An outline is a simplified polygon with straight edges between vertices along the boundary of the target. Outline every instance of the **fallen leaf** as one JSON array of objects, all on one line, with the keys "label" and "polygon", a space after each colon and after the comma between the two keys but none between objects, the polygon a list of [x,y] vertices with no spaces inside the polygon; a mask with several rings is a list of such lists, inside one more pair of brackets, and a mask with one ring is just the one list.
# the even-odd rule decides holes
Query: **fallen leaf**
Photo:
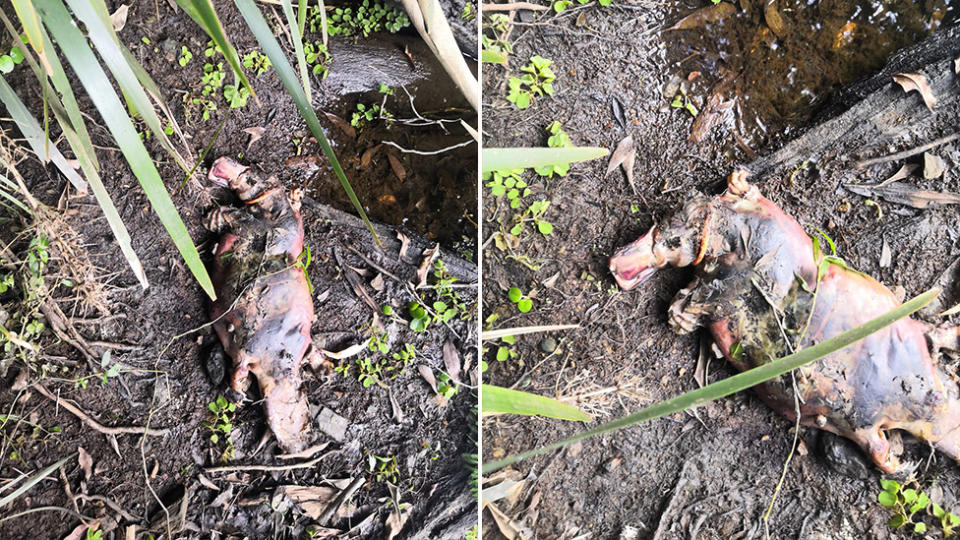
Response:
[{"label": "fallen leaf", "polygon": [[393,172],[402,183],[405,179],[407,174],[402,164],[398,158],[394,155],[388,151],[387,155],[390,166]]},{"label": "fallen leaf", "polygon": [[110,16],[110,20],[113,27],[116,32],[122,31],[127,21],[129,5],[123,4],[112,14]]},{"label": "fallen leaf", "polygon": [[511,497],[522,490],[526,481],[525,479],[515,480],[510,478],[506,478],[492,487],[485,487],[481,493],[481,499],[486,503],[492,503],[505,498]]},{"label": "fallen leaf", "polygon": [[786,26],[779,10],[778,1],[776,0],[766,0],[764,7],[764,18],[767,25],[770,29],[778,38],[783,39],[786,34]]},{"label": "fallen leaf", "polygon": [[387,540],[393,540],[401,531],[410,515],[410,505],[406,503],[401,503],[399,513],[395,506],[391,506],[392,511],[386,521],[387,536]]},{"label": "fallen leaf", "polygon": [[323,111],[324,115],[337,127],[346,135],[351,138],[356,138],[356,129],[343,119],[329,112]]},{"label": "fallen leaf", "polygon": [[382,274],[378,273],[373,279],[370,283],[371,287],[376,291],[382,291],[384,286],[384,282]]},{"label": "fallen leaf", "polygon": [[938,178],[943,175],[947,168],[945,161],[939,156],[926,151],[924,154],[924,166],[923,175],[925,179],[931,179]]},{"label": "fallen leaf", "polygon": [[284,485],[277,488],[278,492],[294,501],[303,511],[307,515],[314,520],[318,520],[327,508],[334,500],[341,490],[334,488],[322,486],[312,486]]},{"label": "fallen leaf", "polygon": [[383,145],[382,144],[378,144],[368,149],[362,154],[360,162],[360,169],[366,169],[371,163],[373,158]]},{"label": "fallen leaf", "polygon": [[509,540],[515,540],[523,537],[520,530],[520,526],[501,511],[492,503],[485,504],[486,509],[490,512],[500,533]]},{"label": "fallen leaf", "polygon": [[581,27],[587,26],[586,25],[586,14],[585,12],[581,12],[578,16],[575,21],[576,26]]},{"label": "fallen leaf", "polygon": [[882,243],[881,253],[879,261],[879,266],[882,268],[886,268],[890,266],[892,262],[892,253],[888,242],[884,239]]},{"label": "fallen leaf", "polygon": [[246,148],[248,151],[252,144],[261,138],[265,132],[265,127],[256,127],[248,127],[242,131],[250,135]]},{"label": "fallen leaf", "polygon": [[614,96],[611,101],[611,107],[613,115],[615,119],[622,129],[626,129],[626,120],[624,114],[623,107],[618,98]]},{"label": "fallen leaf", "polygon": [[635,160],[636,152],[632,136],[627,136],[619,142],[609,161],[604,177],[608,175],[619,166],[622,166],[632,191],[636,194],[637,190],[633,181],[633,165]]},{"label": "fallen leaf", "polygon": [[220,491],[220,488],[204,475],[199,473],[198,478],[200,484],[209,489],[216,491]]},{"label": "fallen leaf", "polygon": [[546,288],[552,288],[554,287],[559,276],[560,272],[558,271],[553,275],[542,282]]},{"label": "fallen leaf", "polygon": [[459,352],[450,339],[447,339],[443,345],[442,354],[445,367],[450,378],[459,384],[460,382],[460,366],[461,362]]},{"label": "fallen leaf", "polygon": [[724,19],[736,13],[738,8],[730,2],[721,2],[697,10],[682,19],[671,27],[666,29],[666,31],[677,30],[686,30],[699,28]]},{"label": "fallen leaf", "polygon": [[423,258],[417,272],[417,287],[422,287],[426,284],[430,269],[431,269],[434,262],[439,256],[439,242],[432,248],[428,248],[423,251]]},{"label": "fallen leaf", "polygon": [[388,395],[390,400],[392,412],[392,417],[395,422],[399,424],[403,422],[404,418],[404,414],[398,402],[393,394],[392,390],[388,388]]},{"label": "fallen leaf", "polygon": [[92,472],[93,460],[89,453],[82,447],[78,447],[78,461],[84,473],[85,480],[89,481],[92,476]]},{"label": "fallen leaf", "polygon": [[876,186],[880,187],[884,186],[896,181],[906,178],[915,170],[920,166],[916,164],[905,164],[900,167],[896,173]]},{"label": "fallen leaf", "polygon": [[429,366],[423,365],[418,365],[418,371],[421,376],[430,386],[433,390],[435,394],[438,394],[437,384],[433,372]]},{"label": "fallen leaf", "polygon": [[915,91],[919,92],[927,108],[932,112],[937,101],[933,94],[931,89],[924,75],[917,73],[900,73],[893,75],[893,80],[902,87],[905,92]]},{"label": "fallen leaf", "polygon": [[409,248],[410,243],[410,239],[403,233],[398,230],[396,233],[397,239],[401,242],[401,246],[399,251],[397,260],[399,262],[403,260]]},{"label": "fallen leaf", "polygon": [[845,184],[845,188],[859,195],[872,198],[878,197],[887,201],[920,209],[933,205],[941,205],[960,204],[960,195],[953,193],[921,190],[916,187],[897,182],[881,187],[877,186]]},{"label": "fallen leaf", "polygon": [[210,504],[210,506],[215,507],[226,507],[233,497],[233,484],[228,484],[227,488],[218,495]]}]

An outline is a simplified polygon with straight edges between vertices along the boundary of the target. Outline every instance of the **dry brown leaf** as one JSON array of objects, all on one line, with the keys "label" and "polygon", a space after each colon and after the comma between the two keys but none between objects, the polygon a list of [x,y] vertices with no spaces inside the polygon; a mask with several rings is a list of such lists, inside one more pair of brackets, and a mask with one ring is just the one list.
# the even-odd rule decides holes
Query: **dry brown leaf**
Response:
[{"label": "dry brown leaf", "polygon": [[439,256],[439,242],[432,248],[428,248],[423,251],[423,258],[417,272],[417,288],[426,285],[429,272],[434,262]]},{"label": "dry brown leaf", "polygon": [[923,175],[925,179],[932,179],[941,177],[947,169],[947,166],[944,160],[939,156],[926,151],[924,154],[924,164]]},{"label": "dry brown leaf", "polygon": [[388,388],[388,395],[390,400],[392,412],[392,417],[395,422],[399,424],[403,422],[404,418],[404,414],[403,411],[395,397],[391,389]]},{"label": "dry brown leaf", "polygon": [[497,508],[494,504],[490,503],[485,505],[486,509],[490,512],[494,519],[496,525],[501,534],[509,540],[523,539],[524,537],[521,532],[520,526]]},{"label": "dry brown leaf", "polygon": [[403,233],[398,230],[396,233],[397,239],[401,242],[401,246],[397,258],[398,262],[402,261],[406,255],[409,248],[410,243],[410,239]]},{"label": "dry brown leaf", "polygon": [[360,169],[366,169],[371,163],[373,158],[376,154],[382,147],[382,144],[378,144],[368,149],[362,154],[360,162]]},{"label": "dry brown leaf", "polygon": [[[636,193],[632,178],[632,165],[636,152],[632,136],[627,136],[619,142],[609,161],[604,177],[608,175],[619,166],[623,165],[624,170],[627,175],[629,183]],[[627,164],[628,159],[629,160],[629,168]]]},{"label": "dry brown leaf", "polygon": [[846,189],[863,196],[874,198],[878,197],[887,201],[920,209],[933,205],[941,205],[960,204],[960,195],[948,192],[937,192],[925,190],[921,190],[916,187],[896,182],[883,187],[845,184]]},{"label": "dry brown leaf", "polygon": [[228,484],[227,488],[218,495],[210,504],[213,507],[226,507],[230,502],[234,495],[233,490],[233,484]]},{"label": "dry brown leaf", "polygon": [[311,486],[285,485],[278,488],[279,492],[292,500],[310,517],[315,520],[319,519],[323,513],[334,500],[341,490],[334,488],[322,486]]},{"label": "dry brown leaf", "polygon": [[418,366],[418,371],[421,376],[430,386],[437,395],[440,392],[438,392],[436,380],[432,370],[429,366],[423,365],[422,364]]},{"label": "dry brown leaf", "polygon": [[881,253],[879,261],[879,266],[882,268],[886,268],[890,266],[892,262],[892,254],[891,249],[887,241],[884,239],[882,243]]},{"label": "dry brown leaf", "polygon": [[405,179],[407,174],[402,164],[399,159],[392,153],[388,152],[387,155],[390,166],[393,172],[402,183]]},{"label": "dry brown leaf", "polygon": [[786,34],[786,26],[780,12],[777,0],[766,0],[764,7],[764,18],[767,25],[770,29],[778,38],[783,39]]},{"label": "dry brown leaf", "polygon": [[459,352],[450,339],[447,339],[443,345],[442,354],[445,367],[450,378],[459,384],[460,382],[460,367],[461,362]]},{"label": "dry brown leaf", "polygon": [[356,129],[343,119],[329,112],[323,111],[324,115],[337,127],[346,135],[351,138],[356,138]]},{"label": "dry brown leaf", "polygon": [[559,277],[560,273],[559,271],[553,275],[548,278],[542,282],[545,288],[553,288],[555,285]]},{"label": "dry brown leaf", "polygon": [[373,279],[370,283],[371,287],[378,292],[383,290],[384,282],[382,274],[378,273]]},{"label": "dry brown leaf", "polygon": [[411,513],[409,504],[405,503],[400,503],[400,511],[398,512],[396,507],[391,506],[392,511],[391,512],[385,523],[387,531],[387,540],[392,540],[400,533]]},{"label": "dry brown leaf", "polygon": [[93,474],[92,472],[93,460],[89,453],[82,447],[78,447],[78,461],[84,473],[85,480],[89,481]]},{"label": "dry brown leaf", "polygon": [[198,478],[200,484],[209,489],[216,491],[220,491],[220,488],[204,475],[199,473]]},{"label": "dry brown leaf", "polygon": [[113,27],[116,32],[122,31],[127,21],[129,9],[129,5],[123,4],[112,14],[110,16],[110,20]]},{"label": "dry brown leaf", "polygon": [[736,13],[738,9],[731,3],[725,1],[702,8],[698,9],[691,14],[683,18],[671,27],[666,29],[666,31],[677,30],[686,30],[700,28],[728,17]]},{"label": "dry brown leaf", "polygon": [[890,177],[885,180],[878,185],[878,187],[884,186],[890,183],[906,178],[915,170],[920,166],[916,164],[903,164],[900,169]]},{"label": "dry brown leaf", "polygon": [[921,96],[928,109],[932,112],[937,101],[933,94],[931,89],[924,75],[917,73],[900,73],[893,75],[893,80],[902,87],[905,92],[917,91]]},{"label": "dry brown leaf", "polygon": [[248,151],[252,144],[253,144],[262,137],[266,130],[266,127],[255,126],[257,127],[248,127],[242,131],[250,135],[246,148]]}]

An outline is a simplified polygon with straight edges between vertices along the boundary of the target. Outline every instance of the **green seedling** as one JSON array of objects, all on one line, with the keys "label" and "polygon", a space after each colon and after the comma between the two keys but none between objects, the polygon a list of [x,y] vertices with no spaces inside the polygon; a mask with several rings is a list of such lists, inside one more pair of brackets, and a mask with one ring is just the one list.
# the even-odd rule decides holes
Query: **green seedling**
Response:
[{"label": "green seedling", "polygon": [[408,304],[408,311],[411,318],[409,325],[414,332],[420,332],[425,330],[429,325],[431,321],[431,317],[421,303],[413,301]]},{"label": "green seedling", "polygon": [[249,90],[243,86],[238,87],[232,84],[230,85],[225,85],[223,93],[224,97],[230,106],[230,108],[239,108],[247,105],[247,101],[250,96]]},{"label": "green seedling", "polygon": [[519,358],[519,354],[513,347],[516,342],[516,336],[503,336],[500,340],[504,345],[498,346],[496,357],[497,362],[503,362],[512,359]]},{"label": "green seedling", "polygon": [[0,56],[0,74],[6,74],[12,72],[14,68],[24,60],[24,55],[18,47],[12,47],[9,52]]},{"label": "green seedling", "polygon": [[437,390],[439,394],[448,399],[453,397],[458,392],[458,384],[445,373],[440,373],[437,379]]},{"label": "green seedling", "polygon": [[256,50],[253,50],[243,56],[242,63],[245,68],[253,71],[256,76],[263,75],[272,65],[268,57]]},{"label": "green seedling", "polygon": [[0,343],[4,353],[0,359],[0,371],[5,370],[11,361],[17,358],[32,367],[32,361],[38,359],[38,353],[41,349],[38,342],[46,327],[40,308],[48,294],[44,281],[44,272],[49,259],[49,240],[42,234],[32,238],[23,255],[24,263],[20,268],[12,267],[0,273],[0,294],[9,293],[18,293],[16,302],[0,310]]},{"label": "green seedling", "polygon": [[699,111],[693,102],[683,93],[678,93],[671,102],[670,105],[673,108],[677,108],[684,109],[690,113],[694,117],[698,116]]},{"label": "green seedling", "polygon": [[516,105],[518,109],[525,109],[530,106],[535,96],[554,95],[553,82],[556,76],[551,68],[553,62],[538,55],[531,57],[530,63],[520,68],[524,74],[519,77],[511,77],[508,82],[509,90],[507,100]]},{"label": "green seedling", "polygon": [[516,287],[511,287],[508,292],[508,297],[512,303],[516,304],[518,310],[522,313],[527,313],[532,309],[533,305],[532,299],[522,293],[520,289]]},{"label": "green seedling", "polygon": [[392,354],[393,359],[401,362],[404,367],[406,366],[416,358],[416,349],[412,344],[406,343],[399,351]]},{"label": "green seedling", "polygon": [[389,335],[385,333],[374,333],[368,344],[368,350],[372,352],[378,352],[382,354],[387,354],[389,351],[389,345],[387,341]]},{"label": "green seedling", "polygon": [[888,525],[895,530],[912,525],[911,529],[914,534],[922,534],[928,532],[929,524],[919,520],[925,511],[927,515],[931,515],[938,521],[933,525],[939,525],[945,538],[952,536],[957,526],[960,526],[960,517],[943,509],[940,505],[931,501],[926,493],[918,489],[909,488],[895,481],[882,479],[880,481],[882,490],[877,494],[877,499],[880,504],[894,512],[894,516],[889,520]]},{"label": "green seedling", "polygon": [[491,194],[498,198],[506,196],[510,206],[513,209],[517,209],[520,205],[522,197],[529,195],[530,191],[528,184],[520,177],[524,169],[514,169],[502,171],[489,171],[483,174],[482,178],[486,183],[485,185],[490,188]]},{"label": "green seedling", "polygon": [[[327,17],[327,33],[332,36],[338,35],[346,37],[355,36],[369,37],[372,33],[385,31],[391,33],[396,33],[409,26],[410,21],[405,12],[397,6],[389,5],[382,0],[364,0],[359,6],[339,8],[334,9]],[[321,12],[322,6],[314,6],[309,9],[309,25],[310,32],[319,32],[322,24]]]},{"label": "green seedling", "polygon": [[[548,147],[554,148],[573,147],[572,142],[568,135],[563,131],[559,121],[554,121],[545,129],[549,135],[548,140]],[[552,178],[554,174],[561,176],[565,176],[569,170],[570,163],[556,163],[534,168],[535,171],[542,176]]]},{"label": "green seedling", "polygon": [[180,55],[178,59],[178,64],[182,67],[186,66],[189,63],[193,56],[192,54],[186,46],[182,46]]},{"label": "green seedling", "polygon": [[329,65],[331,61],[331,57],[326,46],[321,42],[308,42],[304,44],[304,53],[307,64],[311,66],[311,70],[314,74],[319,75],[323,78],[327,77],[329,73]]},{"label": "green seedling", "polygon": [[507,33],[510,27],[510,20],[505,14],[499,13],[494,13],[488,17],[488,19],[483,25],[484,31],[481,35],[482,55],[489,58],[483,61],[506,64],[506,57],[513,52],[512,45],[503,38]]},{"label": "green seedling", "polygon": [[[561,13],[574,4],[574,0],[558,0],[553,4],[553,8],[556,13]],[[598,0],[599,5],[606,7],[612,3],[612,0]],[[576,3],[583,5],[588,4],[591,0],[577,0]],[[715,3],[717,3],[721,0],[711,0]]]},{"label": "green seedling", "polygon": [[394,484],[398,484],[399,474],[399,468],[395,456],[383,457],[368,453],[368,472],[374,474],[375,481],[379,483],[389,481]]},{"label": "green seedling", "polygon": [[517,218],[516,224],[510,230],[510,234],[514,236],[520,236],[523,230],[524,223],[528,221],[533,221],[540,233],[547,236],[553,232],[553,225],[542,218],[542,217],[551,204],[550,200],[541,200],[535,201]]},{"label": "green seedling", "polygon": [[233,420],[236,409],[236,404],[229,402],[225,397],[221,395],[215,401],[208,404],[208,408],[212,414],[211,420],[205,421],[203,425],[210,431],[209,439],[212,444],[219,446],[222,437],[225,441],[220,457],[220,461],[227,461],[233,459],[234,455],[234,447],[232,437],[233,427]]},{"label": "green seedling", "polygon": [[470,21],[474,19],[476,15],[475,8],[472,3],[465,3],[463,9],[461,13],[461,18],[466,21]]},{"label": "green seedling", "polygon": [[395,95],[395,89],[391,88],[384,83],[380,83],[377,91],[381,94],[390,96]]},{"label": "green seedling", "polygon": [[357,103],[356,110],[352,115],[351,120],[351,125],[361,130],[367,124],[377,119],[389,119],[393,116],[378,104],[366,105],[362,103]]},{"label": "green seedling", "polygon": [[85,540],[103,540],[102,531],[99,527],[95,528],[91,527],[86,529],[85,536]]}]

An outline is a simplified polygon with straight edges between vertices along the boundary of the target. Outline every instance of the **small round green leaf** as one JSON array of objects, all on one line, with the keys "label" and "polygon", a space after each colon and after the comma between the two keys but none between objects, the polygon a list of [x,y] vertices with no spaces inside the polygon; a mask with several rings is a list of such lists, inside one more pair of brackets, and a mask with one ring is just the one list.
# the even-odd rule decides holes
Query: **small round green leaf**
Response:
[{"label": "small round green leaf", "polygon": [[528,298],[522,298],[518,303],[517,301],[517,306],[518,310],[522,313],[527,313],[532,309],[533,305],[532,301]]},{"label": "small round green leaf", "polygon": [[537,225],[539,232],[545,235],[550,235],[553,231],[553,226],[551,223],[544,221],[537,221]]},{"label": "small round green leaf", "polygon": [[897,496],[887,491],[883,491],[878,494],[878,501],[882,506],[887,507],[892,507],[896,505],[897,501]]},{"label": "small round green leaf", "polygon": [[517,303],[521,300],[522,296],[522,291],[516,287],[511,287],[508,292],[508,296],[511,302]]}]

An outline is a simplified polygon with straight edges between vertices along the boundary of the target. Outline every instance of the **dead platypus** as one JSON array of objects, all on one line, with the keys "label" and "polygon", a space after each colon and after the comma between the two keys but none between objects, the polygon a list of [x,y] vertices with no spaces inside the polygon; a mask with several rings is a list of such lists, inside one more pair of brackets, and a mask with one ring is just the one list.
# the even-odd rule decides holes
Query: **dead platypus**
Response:
[{"label": "dead platypus", "polygon": [[304,234],[300,213],[298,191],[289,195],[273,176],[264,181],[254,172],[226,157],[215,160],[208,176],[213,183],[233,189],[245,208],[221,207],[210,214],[208,228],[222,234],[214,256],[212,279],[218,298],[211,306],[210,315],[219,339],[234,365],[231,387],[240,394],[247,390],[249,374],[255,375],[260,388],[268,422],[281,447],[288,452],[298,452],[311,441],[310,416],[307,402],[300,388],[302,363],[308,358],[316,363],[320,354],[312,345],[310,330],[315,313],[304,270],[297,262],[303,250]]},{"label": "dead platypus", "polygon": [[[665,266],[696,266],[696,279],[678,293],[669,309],[669,323],[677,333],[689,333],[699,326],[708,326],[722,353],[740,370],[748,370],[856,327],[896,307],[901,302],[883,284],[838,262],[824,264],[818,282],[818,268],[828,254],[816,253],[813,242],[800,225],[746,181],[747,172],[739,169],[730,176],[725,194],[714,197],[696,195],[668,219],[610,257],[610,269],[622,289],[631,289]],[[939,349],[958,349],[957,328],[938,327],[912,319],[903,319],[844,349],[797,370],[796,384],[786,375],[753,388],[764,401],[781,414],[795,421],[795,389],[798,394],[801,422],[848,438],[857,443],[884,472],[894,472],[903,468],[886,437],[885,430],[902,429],[931,444],[957,461],[960,457],[960,387],[938,364]]]}]

